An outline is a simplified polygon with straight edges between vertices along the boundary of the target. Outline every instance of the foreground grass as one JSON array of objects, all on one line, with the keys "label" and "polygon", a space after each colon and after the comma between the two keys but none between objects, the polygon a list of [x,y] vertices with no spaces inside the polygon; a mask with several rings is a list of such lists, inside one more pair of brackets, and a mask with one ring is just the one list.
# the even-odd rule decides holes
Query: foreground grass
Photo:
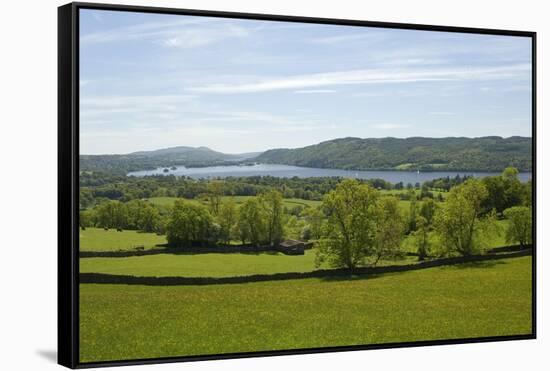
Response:
[{"label": "foreground grass", "polygon": [[144,246],[145,249],[155,248],[157,244],[166,244],[166,236],[160,236],[154,233],[149,233],[127,230],[118,233],[115,228],[107,231],[101,228],[86,228],[86,230],[79,230],[80,236],[80,251],[106,251],[129,250],[133,250],[137,246]]},{"label": "foreground grass", "polygon": [[[315,250],[306,250],[305,255],[291,256],[280,253],[271,252],[261,253],[230,253],[222,254],[218,253],[200,254],[164,254],[118,258],[80,258],[80,273],[98,273],[124,275],[165,277],[170,276],[201,277],[220,277],[243,276],[258,274],[269,274],[291,272],[306,272],[315,270]],[[417,261],[416,257],[408,257],[397,261],[382,261],[377,265],[400,264],[409,264]],[[327,265],[321,268],[329,268]]]},{"label": "foreground grass", "polygon": [[493,262],[436,268],[355,279],[311,279],[227,285],[162,287],[84,284],[80,285],[80,358],[82,362],[257,351],[429,340],[527,334],[531,333],[531,257],[523,257]]}]

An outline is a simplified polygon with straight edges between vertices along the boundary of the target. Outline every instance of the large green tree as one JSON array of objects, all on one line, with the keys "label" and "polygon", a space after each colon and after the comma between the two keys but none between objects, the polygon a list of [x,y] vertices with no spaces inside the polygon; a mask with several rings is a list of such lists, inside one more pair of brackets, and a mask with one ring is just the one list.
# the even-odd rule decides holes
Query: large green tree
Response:
[{"label": "large green tree", "polygon": [[128,210],[125,204],[119,201],[108,201],[102,203],[95,208],[95,216],[98,227],[109,228],[123,229],[127,227],[128,223]]},{"label": "large green tree", "polygon": [[260,245],[268,242],[267,235],[267,227],[265,211],[258,197],[256,197],[246,200],[243,205],[239,208],[238,227],[240,237],[243,243],[249,242],[254,245]]},{"label": "large green tree", "polygon": [[233,199],[226,200],[228,201],[223,201],[219,207],[219,211],[216,217],[217,222],[220,226],[220,237],[222,241],[227,244],[230,242],[234,228],[235,224],[237,223],[238,211],[235,203]]},{"label": "large green tree", "polygon": [[166,228],[167,239],[169,244],[176,247],[189,247],[198,244],[203,245],[208,242],[212,241],[214,234],[214,223],[213,218],[205,206],[196,204],[183,200],[176,200],[172,208]]},{"label": "large green tree", "polygon": [[486,187],[482,181],[475,179],[470,179],[460,185],[452,188],[445,202],[437,211],[435,217],[435,228],[439,235],[444,252],[448,254],[453,254],[457,253],[464,256],[468,256],[481,252],[486,246],[486,242],[493,234],[498,233],[493,213],[483,216],[483,209],[482,205],[488,194]]},{"label": "large green tree", "polygon": [[277,245],[282,241],[284,233],[283,224],[283,202],[282,195],[279,191],[271,190],[271,191],[264,193],[260,196],[260,202],[264,210],[264,214],[266,219],[267,241],[273,246]]},{"label": "large green tree", "polygon": [[377,191],[370,186],[361,184],[355,180],[348,179],[341,182],[334,191],[329,192],[323,199],[323,208],[328,218],[328,223],[323,238],[318,241],[317,266],[326,261],[333,267],[345,267],[351,270],[365,263],[365,259],[372,252],[375,241],[376,221],[377,212],[376,203],[379,196]]}]

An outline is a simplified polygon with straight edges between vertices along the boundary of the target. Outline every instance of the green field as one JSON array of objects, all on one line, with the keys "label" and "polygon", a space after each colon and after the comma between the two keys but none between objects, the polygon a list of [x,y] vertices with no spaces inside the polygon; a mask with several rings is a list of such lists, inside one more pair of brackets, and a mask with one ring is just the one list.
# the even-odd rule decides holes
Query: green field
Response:
[{"label": "green field", "polygon": [[[311,206],[317,206],[321,204],[321,201],[299,199],[293,198],[288,199],[284,198],[283,201],[283,205],[290,208],[299,205],[304,207]],[[178,198],[176,197],[151,197],[153,198],[145,199],[153,204],[162,207],[171,207]],[[243,203],[247,200],[256,196],[225,196],[221,198],[225,201],[232,199],[238,205]],[[206,205],[208,203],[206,201],[202,201],[198,199],[185,199],[185,200],[196,203],[201,203]]]},{"label": "green field", "polygon": [[531,257],[524,257],[482,263],[451,266],[352,279],[310,279],[226,285],[161,287],[149,286],[81,284],[80,289],[80,358],[83,362],[258,351],[349,345],[528,334],[532,331],[531,306]]},{"label": "green field", "polygon": [[114,229],[106,231],[101,228],[90,228],[83,230],[79,230],[80,236],[80,251],[106,251],[133,250],[137,246],[144,246],[145,249],[155,248],[159,244],[167,243],[165,235],[160,236],[154,233],[148,233],[136,231],[126,230],[119,232]]},{"label": "green field", "polygon": [[[271,252],[261,253],[239,253],[179,254],[164,254],[118,258],[80,258],[80,273],[98,273],[124,275],[165,277],[174,276],[197,277],[220,277],[243,276],[258,274],[268,274],[292,272],[308,272],[316,269],[314,264],[315,256],[315,250],[307,250],[305,255],[290,256],[280,253]],[[380,261],[378,265],[399,264],[409,264],[417,261],[416,257],[408,257],[397,261]],[[321,268],[329,268],[327,265]]]}]

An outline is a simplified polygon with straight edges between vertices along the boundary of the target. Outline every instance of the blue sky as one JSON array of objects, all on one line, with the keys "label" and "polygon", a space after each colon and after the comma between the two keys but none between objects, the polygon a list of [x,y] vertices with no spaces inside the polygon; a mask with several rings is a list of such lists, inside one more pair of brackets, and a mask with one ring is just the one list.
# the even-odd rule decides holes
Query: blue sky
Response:
[{"label": "blue sky", "polygon": [[514,135],[531,136],[531,46],[529,38],[343,26],[243,20],[92,10],[81,10],[80,29],[81,154],[125,153],[176,146],[205,146],[228,153],[261,151],[272,148],[296,148],[339,137],[398,137],[425,136],[429,137],[498,135],[505,137]]}]

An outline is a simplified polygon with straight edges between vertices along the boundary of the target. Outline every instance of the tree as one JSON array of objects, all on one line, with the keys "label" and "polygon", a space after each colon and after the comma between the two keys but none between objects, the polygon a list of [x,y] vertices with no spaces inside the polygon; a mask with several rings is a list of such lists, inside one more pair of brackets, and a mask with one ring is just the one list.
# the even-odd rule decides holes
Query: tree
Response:
[{"label": "tree", "polygon": [[508,167],[498,176],[484,178],[483,181],[487,189],[488,193],[487,197],[483,204],[485,211],[488,212],[494,209],[499,213],[503,212],[504,210],[513,206],[517,206],[528,202],[529,195],[526,193],[525,188],[521,183],[518,176],[519,173],[517,169],[513,167]]},{"label": "tree", "polygon": [[306,222],[302,219],[298,219],[296,216],[292,215],[286,220],[285,227],[285,231],[289,238],[295,239],[299,239],[303,237],[304,228],[306,227]]},{"label": "tree", "polygon": [[409,206],[409,210],[408,231],[411,232],[416,230],[417,208],[417,198],[415,193],[412,189],[408,192],[409,194],[410,201]]},{"label": "tree", "polygon": [[125,204],[119,201],[109,201],[102,203],[95,208],[95,212],[97,223],[99,227],[108,228],[125,229],[128,223],[128,212]]},{"label": "tree", "polygon": [[79,200],[80,208],[82,209],[87,208],[93,204],[93,200],[94,198],[93,193],[90,189],[81,187],[79,191]]},{"label": "tree", "polygon": [[[419,214],[421,217],[425,218],[427,224],[430,225],[432,224],[436,208],[436,204],[432,198],[425,198],[422,202],[420,209]],[[418,225],[418,219],[417,221],[417,227]]]},{"label": "tree", "polygon": [[81,210],[79,214],[79,226],[80,226],[82,230],[84,230],[89,227],[93,226],[93,221],[95,216],[93,211],[91,210]]},{"label": "tree", "polygon": [[210,209],[213,215],[218,215],[224,192],[224,182],[217,180],[211,181],[207,184],[207,192]]},{"label": "tree", "polygon": [[221,203],[218,214],[216,218],[218,223],[220,226],[220,235],[221,239],[224,243],[229,244],[231,239],[232,235],[233,228],[237,221],[237,217],[238,215],[236,205],[233,199],[229,199],[229,200]]},{"label": "tree", "polygon": [[303,210],[302,214],[309,227],[309,237],[315,239],[321,238],[323,226],[324,225],[325,217],[322,211],[317,207],[308,207]]},{"label": "tree", "polygon": [[160,213],[157,208],[151,205],[147,205],[143,210],[140,217],[139,222],[139,229],[146,232],[154,232],[160,230],[159,226],[161,218]]},{"label": "tree", "polygon": [[371,264],[376,265],[381,258],[393,258],[401,254],[401,243],[403,239],[405,230],[405,224],[399,208],[399,200],[394,197],[384,197],[379,199],[376,205],[375,236],[373,253]]},{"label": "tree", "polygon": [[152,232],[157,231],[158,224],[160,219],[160,213],[156,207],[147,202],[140,200],[131,200],[125,204],[127,211],[128,218],[127,221],[127,229],[140,230],[147,232]]},{"label": "tree", "polygon": [[423,216],[419,216],[417,222],[417,231],[413,233],[414,242],[417,248],[418,258],[419,260],[423,260],[429,255],[430,247],[429,234],[430,226],[428,220]]},{"label": "tree", "polygon": [[532,194],[533,190],[532,185],[532,181],[531,179],[526,182],[522,184],[522,205],[529,207],[533,206],[532,205]]},{"label": "tree", "polygon": [[367,256],[373,254],[377,230],[376,219],[378,215],[377,208],[378,192],[370,186],[351,179],[345,179],[335,189],[324,196],[322,206],[328,218],[328,224],[324,231],[324,235],[318,242],[319,248],[317,252],[316,263],[317,267],[325,261],[336,267],[345,267],[351,270],[364,263]]},{"label": "tree", "polygon": [[260,202],[264,210],[264,213],[266,217],[267,235],[267,241],[274,246],[279,244],[282,240],[284,232],[282,219],[283,217],[282,194],[275,190],[260,195]]},{"label": "tree", "polygon": [[267,243],[267,227],[265,211],[257,197],[249,199],[240,207],[239,212],[238,227],[241,240],[245,243],[248,241],[257,246],[263,243]]},{"label": "tree", "polygon": [[482,217],[482,213],[483,209],[482,204],[487,197],[488,192],[483,182],[475,179],[469,179],[460,185],[453,187],[450,191],[446,201],[437,211],[435,217],[435,227],[444,249],[447,254],[457,253],[463,256],[469,256],[481,252],[484,248],[487,241],[491,236],[498,232],[494,212]]},{"label": "tree", "polygon": [[203,244],[212,240],[213,232],[213,219],[206,207],[183,200],[176,200],[172,208],[166,228],[168,244],[177,247],[189,247],[195,244]]},{"label": "tree", "polygon": [[519,243],[522,248],[532,244],[532,211],[531,207],[521,206],[515,206],[504,210],[503,215],[510,221],[506,233],[506,240],[509,244],[514,242]]}]

